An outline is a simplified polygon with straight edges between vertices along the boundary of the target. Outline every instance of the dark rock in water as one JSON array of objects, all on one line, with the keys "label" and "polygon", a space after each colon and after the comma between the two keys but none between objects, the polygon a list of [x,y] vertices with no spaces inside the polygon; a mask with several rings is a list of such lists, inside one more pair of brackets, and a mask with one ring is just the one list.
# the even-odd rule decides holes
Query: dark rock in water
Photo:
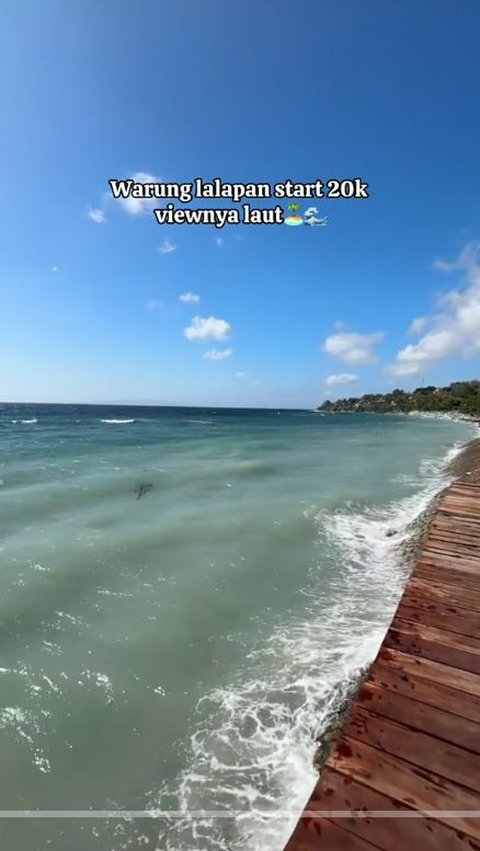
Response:
[{"label": "dark rock in water", "polygon": [[391,537],[397,534],[397,531],[395,530],[388,530],[386,533],[386,537]]},{"label": "dark rock in water", "polygon": [[141,482],[136,485],[134,489],[138,500],[147,493],[153,489],[153,484],[146,482]]}]

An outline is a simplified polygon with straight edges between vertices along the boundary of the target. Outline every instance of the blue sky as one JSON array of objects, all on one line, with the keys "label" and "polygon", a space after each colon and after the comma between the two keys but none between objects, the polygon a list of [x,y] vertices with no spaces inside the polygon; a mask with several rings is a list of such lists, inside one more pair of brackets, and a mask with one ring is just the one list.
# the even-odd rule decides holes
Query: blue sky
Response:
[{"label": "blue sky", "polygon": [[[262,2],[250,0],[107,0],[101,4],[88,0],[7,0],[2,9],[0,100],[2,114],[0,308],[0,398],[13,401],[124,402],[206,405],[312,406],[327,398],[480,377],[480,212],[478,0],[314,0]],[[218,177],[231,182],[273,182],[359,177],[370,184],[369,200],[324,200],[317,206],[330,220],[325,228],[159,226],[149,209],[136,212],[107,196],[109,178],[128,178],[139,171],[170,182]],[[201,324],[203,339],[185,333],[195,318],[220,320],[229,325]],[[186,292],[200,296],[197,303],[179,301]],[[207,352],[229,352],[223,359],[205,359]],[[176,249],[161,253],[166,240]]]}]

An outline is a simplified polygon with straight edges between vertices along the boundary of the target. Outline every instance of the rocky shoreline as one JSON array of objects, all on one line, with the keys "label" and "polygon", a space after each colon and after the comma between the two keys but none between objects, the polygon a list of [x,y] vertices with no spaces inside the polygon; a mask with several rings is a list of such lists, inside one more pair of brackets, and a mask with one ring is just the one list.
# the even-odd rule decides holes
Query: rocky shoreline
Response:
[{"label": "rocky shoreline", "polygon": [[[332,713],[325,729],[317,740],[317,748],[314,755],[313,763],[315,768],[320,774],[338,736],[343,728],[345,720],[370,669],[370,664],[358,671],[354,679],[343,688],[344,694],[340,702]],[[426,509],[412,522],[407,539],[402,542],[399,548],[406,563],[408,573],[412,570],[422,545],[425,534],[432,519],[435,514],[438,503],[443,495],[446,487],[432,498]],[[467,443],[447,466],[446,471],[453,479],[457,478],[465,482],[480,482],[480,438],[474,438]]]},{"label": "rocky shoreline", "polygon": [[453,460],[449,463],[449,473],[465,482],[480,482],[480,438],[475,438],[469,442]]}]

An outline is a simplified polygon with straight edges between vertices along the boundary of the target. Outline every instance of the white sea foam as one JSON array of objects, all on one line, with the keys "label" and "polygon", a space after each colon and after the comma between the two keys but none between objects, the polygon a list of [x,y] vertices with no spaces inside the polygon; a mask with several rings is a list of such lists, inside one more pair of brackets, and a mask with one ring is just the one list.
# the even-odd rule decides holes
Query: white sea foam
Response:
[{"label": "white sea foam", "polygon": [[113,702],[114,698],[114,692],[112,683],[107,674],[87,669],[83,669],[81,674],[84,680],[92,682],[102,691],[106,699],[106,703],[109,704]]},{"label": "white sea foam", "polygon": [[25,744],[30,751],[32,759],[32,764],[43,773],[48,773],[50,770],[50,764],[42,749],[35,744],[35,740],[42,734],[43,730],[37,715],[31,711],[19,706],[12,706],[1,709],[0,716],[0,729],[9,729],[13,731],[17,739]]},{"label": "white sea foam", "polygon": [[96,590],[96,593],[101,595],[117,597],[126,598],[131,598],[135,596],[133,593],[129,592],[113,591],[109,589],[100,588]]},{"label": "white sea foam", "polygon": [[28,713],[21,707],[16,706],[12,707],[6,707],[1,710],[0,715],[0,728],[13,727],[19,737],[26,740],[30,743],[33,741],[31,735],[26,730],[26,726],[28,722]]},{"label": "white sea foam", "polygon": [[130,424],[135,422],[135,420],[134,419],[130,419],[124,418],[126,419],[100,419],[101,423],[108,424]]},{"label": "white sea foam", "polygon": [[53,682],[47,675],[43,674],[42,676],[43,680],[47,683],[52,692],[56,694],[60,694],[61,693],[61,689],[53,683]]},{"label": "white sea foam", "polygon": [[[410,536],[412,523],[448,479],[444,466],[459,450],[459,444],[443,459],[422,464],[417,480],[418,493],[386,505],[361,505],[347,503],[335,510],[317,510],[315,518],[322,555],[308,587],[301,589],[307,600],[302,614],[282,621],[265,644],[249,654],[236,682],[214,690],[198,702],[196,728],[191,738],[188,765],[176,790],[164,786],[152,804],[159,807],[167,800],[184,811],[229,809],[243,812],[235,819],[176,822],[159,841],[169,851],[177,851],[197,847],[210,851],[279,851],[288,839],[296,818],[264,818],[267,811],[301,812],[316,779],[313,761],[317,740],[363,667],[373,661],[406,581],[399,544]],[[322,567],[325,547],[334,566],[326,576]]]},{"label": "white sea foam", "polygon": [[61,620],[65,619],[73,624],[77,625],[81,625],[83,622],[81,618],[77,616],[72,615],[72,614],[60,611],[56,611],[55,613]]},{"label": "white sea foam", "polygon": [[[20,420],[20,423],[23,424],[35,424],[38,422],[37,418],[32,418],[28,419],[24,419]],[[12,420],[13,423],[15,423],[18,421],[16,420]]]},{"label": "white sea foam", "polygon": [[50,772],[51,768],[49,760],[45,757],[40,755],[39,751],[35,751],[34,756],[34,763],[41,772],[46,774]]}]

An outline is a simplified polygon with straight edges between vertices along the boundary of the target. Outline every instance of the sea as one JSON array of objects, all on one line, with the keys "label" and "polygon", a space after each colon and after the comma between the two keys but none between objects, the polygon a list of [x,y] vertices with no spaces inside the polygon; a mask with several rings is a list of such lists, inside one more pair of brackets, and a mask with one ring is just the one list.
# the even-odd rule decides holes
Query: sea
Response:
[{"label": "sea", "polygon": [[304,410],[249,410],[4,404],[0,406],[0,833],[1,847],[13,851],[281,851],[315,782],[313,760],[319,739],[362,668],[374,659],[409,574],[402,548],[419,515],[448,480],[445,464],[474,433],[472,424],[398,415],[325,414]]}]

